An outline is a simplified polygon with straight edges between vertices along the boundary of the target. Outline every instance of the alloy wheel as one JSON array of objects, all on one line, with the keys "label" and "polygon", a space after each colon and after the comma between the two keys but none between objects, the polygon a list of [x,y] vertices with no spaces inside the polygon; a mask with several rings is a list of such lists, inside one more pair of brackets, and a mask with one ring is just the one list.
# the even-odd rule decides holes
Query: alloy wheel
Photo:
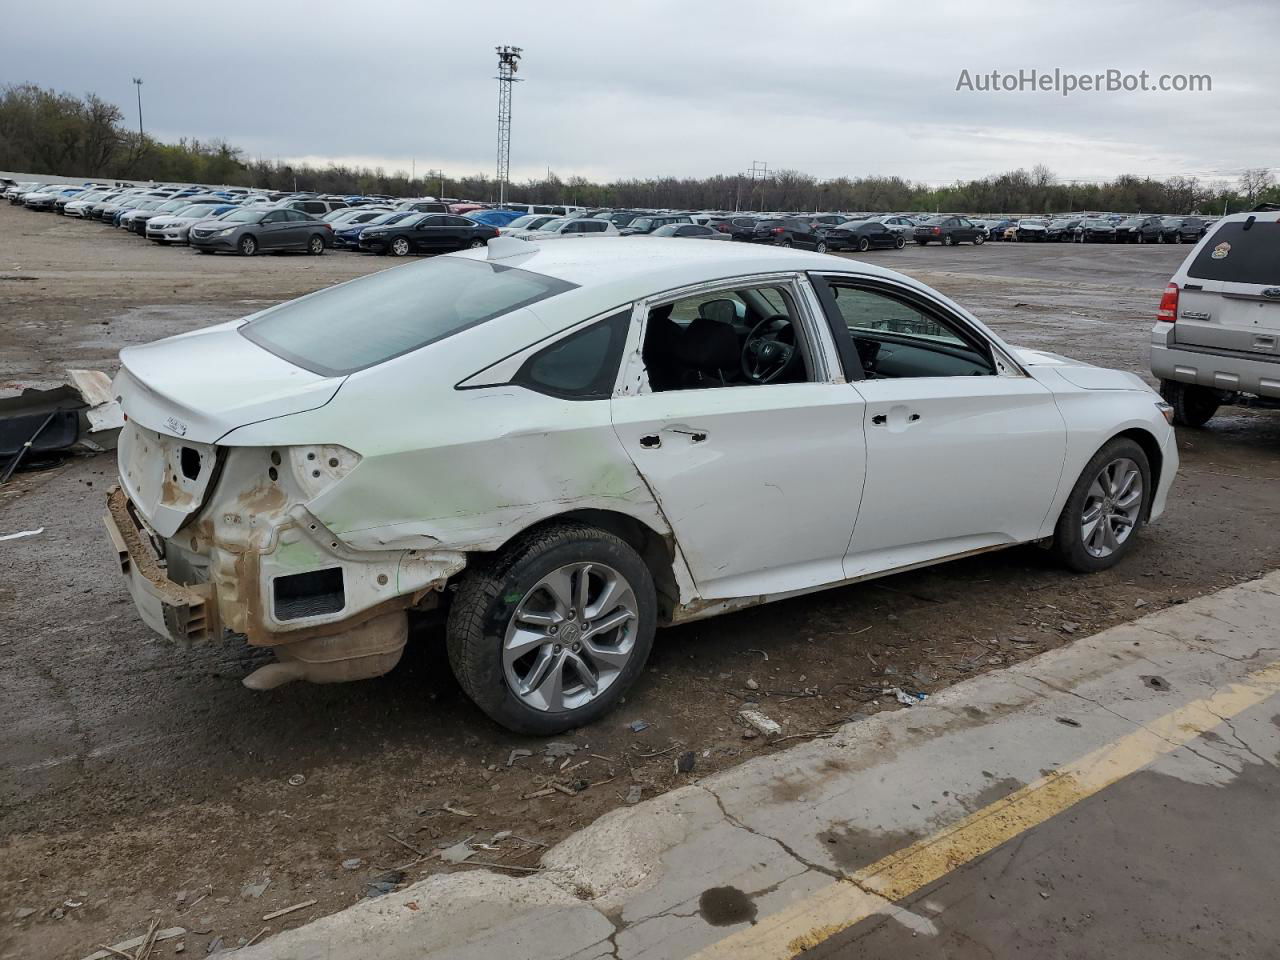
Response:
[{"label": "alloy wheel", "polygon": [[1081,513],[1081,541],[1089,555],[1098,558],[1105,558],[1115,552],[1130,536],[1138,523],[1143,501],[1143,479],[1139,465],[1129,458],[1118,458],[1105,465],[1089,487]]},{"label": "alloy wheel", "polygon": [[409,251],[409,246],[408,241],[403,238],[396,238],[391,245],[392,252],[397,256],[405,256]]},{"label": "alloy wheel", "polygon": [[502,659],[505,678],[512,693],[530,708],[548,713],[577,709],[595,700],[616,681],[632,657],[638,625],[638,602],[631,584],[615,568],[599,563],[575,563],[560,567],[539,580],[521,599],[509,621],[503,642]]}]

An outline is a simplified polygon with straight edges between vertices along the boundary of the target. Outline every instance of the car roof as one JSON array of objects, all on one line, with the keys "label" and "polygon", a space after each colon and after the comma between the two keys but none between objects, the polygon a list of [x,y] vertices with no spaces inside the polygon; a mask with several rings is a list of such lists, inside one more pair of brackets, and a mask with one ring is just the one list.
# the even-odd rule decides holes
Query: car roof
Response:
[{"label": "car roof", "polygon": [[[630,237],[587,238],[568,243],[529,244],[533,248],[495,262],[570,282],[579,288],[534,306],[539,316],[561,302],[578,319],[595,311],[692,284],[774,272],[816,270],[849,272],[900,279],[916,287],[916,282],[880,267],[835,257],[790,249],[741,244],[709,244],[696,250],[674,238]],[[483,248],[460,252],[446,255],[485,260],[488,252]],[[577,312],[580,306],[588,313]]]}]

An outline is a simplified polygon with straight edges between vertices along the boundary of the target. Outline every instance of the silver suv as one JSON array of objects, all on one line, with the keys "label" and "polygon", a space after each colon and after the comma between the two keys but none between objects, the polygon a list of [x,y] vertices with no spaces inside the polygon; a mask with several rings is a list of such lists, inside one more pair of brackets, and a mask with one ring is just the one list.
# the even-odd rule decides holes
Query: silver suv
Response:
[{"label": "silver suv", "polygon": [[1175,424],[1201,427],[1224,403],[1280,408],[1280,206],[1266,203],[1252,212],[1231,215],[1218,221],[1191,252],[1167,285],[1152,333],[1151,370],[1161,381],[1161,394],[1174,408]]}]

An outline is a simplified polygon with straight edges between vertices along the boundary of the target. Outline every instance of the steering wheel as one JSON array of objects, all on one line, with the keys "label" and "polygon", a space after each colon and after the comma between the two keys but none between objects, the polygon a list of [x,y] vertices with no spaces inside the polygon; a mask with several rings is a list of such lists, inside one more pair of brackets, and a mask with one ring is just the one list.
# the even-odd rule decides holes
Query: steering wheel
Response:
[{"label": "steering wheel", "polygon": [[791,369],[800,358],[800,353],[795,343],[795,333],[792,321],[785,315],[777,314],[765,318],[752,328],[743,344],[741,360],[743,373],[752,383],[761,384],[773,382]]}]

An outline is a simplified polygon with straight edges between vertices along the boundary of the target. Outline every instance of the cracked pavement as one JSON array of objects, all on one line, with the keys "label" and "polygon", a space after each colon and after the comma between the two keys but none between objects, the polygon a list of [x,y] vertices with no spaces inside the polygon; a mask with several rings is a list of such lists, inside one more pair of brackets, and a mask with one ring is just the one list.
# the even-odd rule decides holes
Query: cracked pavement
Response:
[{"label": "cracked pavement", "polygon": [[[898,955],[964,957],[1023,955],[1160,957],[1261,956],[1254,947],[1279,942],[1280,922],[1273,910],[1253,910],[1280,885],[1273,810],[1280,793],[1280,651],[1272,642],[1280,611],[1280,571],[1105,631],[1011,668],[950,687],[920,706],[848,723],[828,739],[799,744],[603,817],[546,852],[540,874],[518,879],[475,873],[437,876],[240,951],[245,960],[313,960],[376,955],[382,960],[417,957],[591,960],[644,958]],[[964,831],[1043,783],[1051,790],[1076,770],[1098,782],[996,845],[966,853]],[[954,847],[943,875],[898,898],[867,868],[904,863],[936,839]],[[829,924],[781,949],[769,937],[778,917],[805,917],[808,902],[833,904],[832,888],[847,888],[855,922]],[[1116,757],[1127,757],[1132,769],[1109,775]],[[1134,759],[1134,742],[1151,751]]]}]

